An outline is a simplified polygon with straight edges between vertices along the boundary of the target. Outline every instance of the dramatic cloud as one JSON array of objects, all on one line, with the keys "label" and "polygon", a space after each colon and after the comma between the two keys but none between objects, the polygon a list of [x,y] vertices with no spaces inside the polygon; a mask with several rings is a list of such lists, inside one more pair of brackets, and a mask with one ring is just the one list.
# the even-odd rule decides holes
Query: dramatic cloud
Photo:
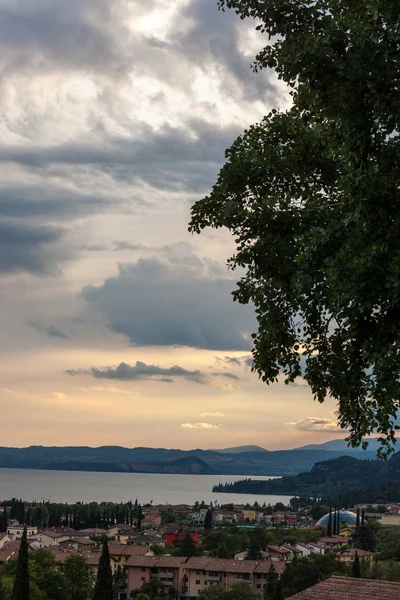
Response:
[{"label": "dramatic cloud", "polygon": [[221,425],[215,425],[208,423],[183,423],[182,425],[181,423],[181,428],[186,429],[209,429],[207,430],[214,429],[220,429]]},{"label": "dramatic cloud", "polygon": [[336,421],[329,418],[307,417],[307,418],[292,422],[285,423],[285,425],[293,427],[298,430],[308,432],[318,432],[337,433],[341,431]]},{"label": "dramatic cloud", "polygon": [[62,228],[37,226],[35,227],[22,223],[18,225],[12,222],[0,221],[0,272],[7,273],[11,273],[23,271],[41,274],[57,274],[59,261],[61,257],[53,245],[61,239],[63,232]]},{"label": "dramatic cloud", "polygon": [[88,371],[76,370],[67,370],[66,373],[70,375],[79,375],[89,373],[96,378],[103,379],[108,379],[125,381],[144,380],[151,380],[156,379],[157,381],[170,382],[175,378],[183,378],[196,383],[202,384],[206,383],[206,375],[197,370],[190,371],[178,366],[174,366],[169,368],[165,368],[154,365],[148,365],[143,362],[137,361],[135,365],[131,366],[125,363],[121,363],[116,367],[92,368]]},{"label": "dramatic cloud", "polygon": [[255,328],[255,320],[253,308],[234,303],[231,295],[236,283],[231,278],[214,275],[200,258],[192,253],[187,252],[146,259],[140,259],[135,263],[119,265],[119,274],[115,277],[107,279],[102,286],[88,286],[82,290],[82,297],[92,306],[106,316],[112,329],[127,336],[133,345],[183,346],[219,350],[242,350],[252,348],[250,335]]}]

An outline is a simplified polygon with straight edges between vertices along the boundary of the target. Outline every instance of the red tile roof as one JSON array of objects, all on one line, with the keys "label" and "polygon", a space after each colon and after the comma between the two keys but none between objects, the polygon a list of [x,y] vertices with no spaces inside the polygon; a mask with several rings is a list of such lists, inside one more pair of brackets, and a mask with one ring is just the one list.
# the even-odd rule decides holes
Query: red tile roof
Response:
[{"label": "red tile roof", "polygon": [[375,580],[370,580],[354,578],[332,577],[314,586],[287,599],[288,600],[388,600],[396,600],[400,598],[400,582],[394,582]]}]

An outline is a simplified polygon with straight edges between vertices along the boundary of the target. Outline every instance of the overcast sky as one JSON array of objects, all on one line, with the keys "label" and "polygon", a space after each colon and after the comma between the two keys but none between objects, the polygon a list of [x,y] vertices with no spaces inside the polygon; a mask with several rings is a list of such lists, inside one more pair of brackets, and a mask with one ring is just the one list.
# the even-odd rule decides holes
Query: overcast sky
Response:
[{"label": "overcast sky", "polygon": [[292,447],[336,438],[334,404],[315,405],[308,388],[303,384],[264,386],[250,370],[251,334],[255,329],[254,311],[231,301],[236,275],[225,268],[234,245],[228,232],[207,231],[193,238],[187,231],[191,204],[209,191],[224,160],[224,151],[244,128],[261,118],[270,108],[288,106],[288,94],[272,73],[253,74],[250,65],[262,41],[251,22],[243,22],[232,12],[220,13],[214,0],[0,0],[0,90],[1,132],[0,239],[1,313],[0,410],[2,418],[0,445],[106,445],[220,448],[240,444],[258,444],[270,449]]}]

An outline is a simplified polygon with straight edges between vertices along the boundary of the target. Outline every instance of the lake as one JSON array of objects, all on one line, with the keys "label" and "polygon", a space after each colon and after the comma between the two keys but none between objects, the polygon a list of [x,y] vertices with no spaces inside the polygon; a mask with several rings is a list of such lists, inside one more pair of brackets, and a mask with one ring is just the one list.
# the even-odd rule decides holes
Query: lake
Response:
[{"label": "lake", "polygon": [[[234,482],[247,476],[153,474],[56,471],[19,469],[0,469],[0,501],[15,497],[30,501],[44,499],[53,502],[65,502],[69,503],[98,501],[123,502],[138,499],[138,503],[145,504],[151,502],[155,504],[192,504],[196,501],[224,503],[252,504],[256,501],[261,504],[264,502],[274,504],[278,502],[287,503],[290,497],[278,495],[265,496],[250,494],[234,494],[212,493],[212,487],[219,483]],[[272,479],[277,477],[252,476],[252,479],[265,480]]]}]

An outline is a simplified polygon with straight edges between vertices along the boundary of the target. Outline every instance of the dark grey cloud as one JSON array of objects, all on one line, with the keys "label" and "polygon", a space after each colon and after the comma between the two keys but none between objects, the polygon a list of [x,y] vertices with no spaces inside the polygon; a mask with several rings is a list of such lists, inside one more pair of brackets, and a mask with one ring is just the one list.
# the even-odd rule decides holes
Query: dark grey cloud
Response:
[{"label": "dark grey cloud", "polygon": [[[240,32],[246,27],[255,28],[256,24],[242,23],[234,11],[217,11],[217,0],[192,0],[183,11],[187,18],[193,19],[195,25],[187,31],[176,37],[175,44],[183,49],[186,55],[190,56],[196,63],[202,65],[206,70],[210,63],[223,68],[225,73],[234,75],[236,81],[232,83],[225,82],[225,90],[230,96],[233,92],[237,98],[264,100],[276,99],[278,93],[275,85],[267,72],[255,74],[252,69],[253,59],[243,55],[239,48]],[[260,39],[260,51],[264,45]],[[224,82],[222,71],[220,80]]]},{"label": "dark grey cloud", "polygon": [[[223,162],[225,150],[240,132],[240,127],[222,127],[218,129],[212,124],[197,120],[190,120],[183,125],[178,127],[165,126],[156,131],[142,124],[135,133],[135,137],[130,139],[106,137],[100,145],[76,141],[55,146],[50,148],[38,145],[32,148],[11,147],[0,149],[0,161],[16,163],[31,170],[45,171],[52,165],[67,165],[71,168],[87,166],[108,174],[116,180],[137,183],[143,182],[157,188],[168,190],[187,190],[200,193],[208,189],[214,182],[219,169]],[[81,206],[83,210],[100,210],[111,203],[102,195],[80,195],[58,189],[49,192],[45,187],[39,189],[14,186],[3,191],[0,197],[0,209],[2,197],[6,200],[11,196],[16,199],[16,205],[10,209],[15,213],[24,208],[24,199],[32,201],[27,210],[35,211],[46,210],[53,212],[58,210],[71,211]],[[55,207],[49,206],[46,202],[53,195]],[[65,194],[72,196],[71,204],[65,203]]]},{"label": "dark grey cloud", "polygon": [[253,363],[253,359],[252,355],[247,355],[240,357],[236,357],[226,356],[222,358],[218,357],[217,356],[217,361],[220,362],[233,366],[237,366],[238,367],[243,366],[252,367]]},{"label": "dark grey cloud", "polygon": [[234,302],[231,293],[235,286],[235,282],[231,278],[212,275],[203,262],[197,256],[199,265],[183,254],[180,263],[175,255],[175,262],[169,262],[167,257],[154,257],[147,259],[140,258],[137,262],[119,265],[119,272],[117,276],[105,280],[104,285],[83,287],[81,295],[90,306],[91,310],[95,308],[106,317],[111,329],[126,336],[133,345],[189,346],[198,348],[220,350],[250,350],[252,345],[250,335],[255,329],[256,325],[253,307],[240,305]]},{"label": "dark grey cloud", "polygon": [[59,328],[53,325],[47,326],[44,325],[39,322],[30,322],[30,325],[37,331],[52,338],[57,338],[65,340],[69,340],[71,339],[70,335],[69,335]]},{"label": "dark grey cloud", "polygon": [[149,365],[138,360],[135,365],[132,366],[123,362],[116,367],[105,367],[101,368],[93,367],[89,371],[81,370],[67,370],[66,373],[75,376],[90,373],[94,378],[126,381],[145,380],[155,380],[166,383],[174,382],[174,378],[183,378],[198,384],[204,384],[208,381],[205,374],[198,370],[191,371],[176,365],[169,368],[166,368],[154,365]]},{"label": "dark grey cloud", "polygon": [[64,233],[63,228],[40,226],[31,226],[24,223],[17,223],[4,221],[0,221],[0,272],[4,273],[27,272],[38,274],[42,274],[53,275],[59,273],[59,264],[61,257],[58,251],[55,247],[55,244],[60,241]]}]

